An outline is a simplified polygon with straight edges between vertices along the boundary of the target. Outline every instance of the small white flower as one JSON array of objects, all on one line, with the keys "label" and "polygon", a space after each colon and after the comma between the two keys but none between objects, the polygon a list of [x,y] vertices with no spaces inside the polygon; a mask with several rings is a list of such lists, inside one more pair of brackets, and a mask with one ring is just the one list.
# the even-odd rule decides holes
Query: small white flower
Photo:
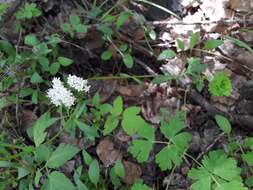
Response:
[{"label": "small white flower", "polygon": [[73,88],[79,92],[83,92],[81,91],[88,92],[90,88],[90,86],[88,85],[88,81],[83,79],[83,78],[75,76],[76,75],[68,75],[67,82],[69,86]]},{"label": "small white flower", "polygon": [[54,78],[52,82],[52,88],[49,89],[47,93],[47,96],[54,105],[57,106],[63,105],[67,107],[69,107],[73,106],[75,102],[75,98],[71,91],[64,87],[63,83],[61,82],[59,78]]}]

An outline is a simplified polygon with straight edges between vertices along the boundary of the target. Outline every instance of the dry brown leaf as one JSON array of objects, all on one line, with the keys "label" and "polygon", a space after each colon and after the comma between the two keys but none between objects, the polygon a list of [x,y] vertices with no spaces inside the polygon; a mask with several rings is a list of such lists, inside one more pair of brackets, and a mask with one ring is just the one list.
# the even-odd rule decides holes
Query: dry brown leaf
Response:
[{"label": "dry brown leaf", "polygon": [[120,86],[117,88],[117,92],[121,94],[123,96],[136,97],[140,97],[143,93],[146,88],[146,86],[140,85],[130,85],[126,86]]},{"label": "dry brown leaf", "polygon": [[134,163],[129,161],[124,160],[122,161],[125,171],[125,177],[123,181],[128,185],[132,185],[135,181],[136,180],[141,177],[142,172],[140,166]]},{"label": "dry brown leaf", "polygon": [[114,148],[114,144],[113,143],[109,138],[104,138],[106,139],[101,140],[98,145],[96,151],[99,158],[103,163],[106,167],[107,167],[114,164],[117,160],[121,160],[122,158],[122,154],[118,150]]}]

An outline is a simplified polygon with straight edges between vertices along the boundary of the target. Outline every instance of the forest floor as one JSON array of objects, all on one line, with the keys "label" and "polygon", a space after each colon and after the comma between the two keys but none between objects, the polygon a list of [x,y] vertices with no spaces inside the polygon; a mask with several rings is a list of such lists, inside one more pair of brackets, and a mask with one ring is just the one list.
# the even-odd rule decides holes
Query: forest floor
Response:
[{"label": "forest floor", "polygon": [[[0,0],[0,164],[0,189],[70,189],[74,186],[78,189],[124,189],[141,190],[149,189],[184,190],[188,189],[199,190],[244,190],[253,188],[253,132],[253,2],[249,0],[205,0],[201,1],[181,0],[149,0],[106,0],[44,0],[24,1],[16,0],[8,1]],[[54,105],[47,94],[54,76],[65,81],[69,74],[87,79],[90,88],[87,93],[77,93],[79,102],[70,108]],[[237,170],[241,170],[238,176],[226,177]],[[202,173],[204,169],[211,175],[210,179]]]}]

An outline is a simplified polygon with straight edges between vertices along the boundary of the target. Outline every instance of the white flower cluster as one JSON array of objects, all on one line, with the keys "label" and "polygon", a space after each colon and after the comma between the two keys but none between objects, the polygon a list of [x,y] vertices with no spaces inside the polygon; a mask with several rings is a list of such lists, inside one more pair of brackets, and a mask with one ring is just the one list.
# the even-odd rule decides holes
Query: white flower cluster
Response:
[{"label": "white flower cluster", "polygon": [[81,91],[88,92],[90,88],[90,86],[88,85],[88,81],[74,75],[69,75],[67,79],[67,82],[69,86],[73,88],[79,92],[83,92]]},{"label": "white flower cluster", "polygon": [[[49,89],[47,93],[47,97],[50,99],[51,103],[55,105],[56,106],[65,105],[63,106],[69,107],[73,106],[75,103],[76,99],[74,95],[70,90],[65,87],[62,81],[58,78],[54,78],[52,82],[52,88]],[[69,75],[67,79],[67,81],[68,85],[79,92],[88,92],[90,87],[88,84],[87,80],[85,80],[81,78],[74,75]]]}]

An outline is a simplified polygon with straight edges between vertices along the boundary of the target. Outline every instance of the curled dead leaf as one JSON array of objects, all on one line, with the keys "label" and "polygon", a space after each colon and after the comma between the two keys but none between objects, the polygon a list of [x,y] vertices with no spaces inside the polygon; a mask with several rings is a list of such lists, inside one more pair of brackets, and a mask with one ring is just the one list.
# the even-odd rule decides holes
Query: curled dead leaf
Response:
[{"label": "curled dead leaf", "polygon": [[117,160],[121,160],[122,159],[122,155],[121,152],[114,148],[114,143],[108,138],[104,138],[106,139],[101,140],[98,145],[96,151],[99,158],[103,163],[106,167],[107,167],[114,164]]}]

